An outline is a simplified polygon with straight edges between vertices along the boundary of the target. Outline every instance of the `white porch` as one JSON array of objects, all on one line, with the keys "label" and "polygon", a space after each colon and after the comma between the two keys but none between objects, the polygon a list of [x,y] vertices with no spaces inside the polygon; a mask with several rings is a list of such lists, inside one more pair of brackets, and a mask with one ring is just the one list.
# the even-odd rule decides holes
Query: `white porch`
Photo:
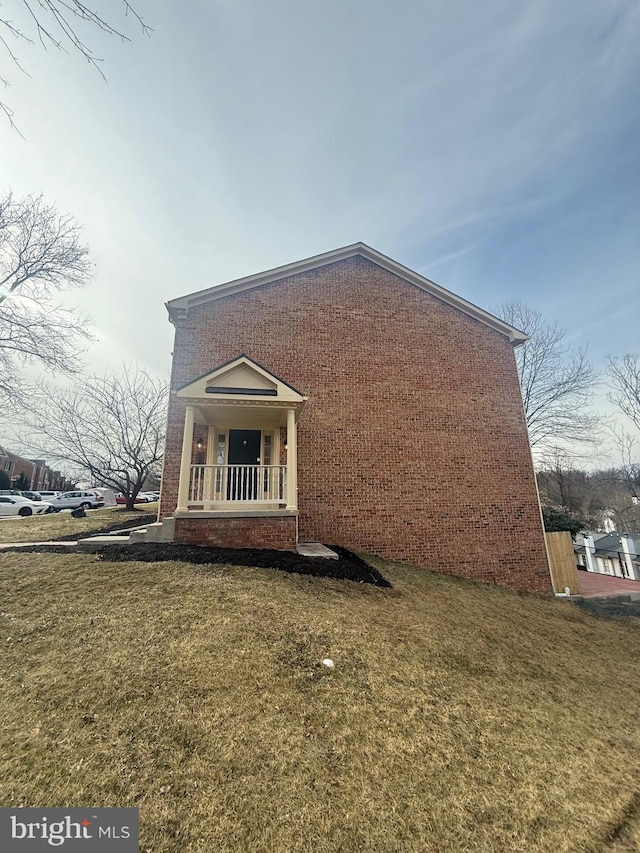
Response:
[{"label": "white porch", "polygon": [[230,503],[261,503],[287,505],[287,465],[190,465],[188,506],[194,505]]},{"label": "white porch", "polygon": [[243,513],[248,510],[297,512],[297,423],[306,398],[297,391],[245,356],[241,357],[180,389],[176,395],[186,403],[177,505],[174,516],[179,518],[208,513]]}]

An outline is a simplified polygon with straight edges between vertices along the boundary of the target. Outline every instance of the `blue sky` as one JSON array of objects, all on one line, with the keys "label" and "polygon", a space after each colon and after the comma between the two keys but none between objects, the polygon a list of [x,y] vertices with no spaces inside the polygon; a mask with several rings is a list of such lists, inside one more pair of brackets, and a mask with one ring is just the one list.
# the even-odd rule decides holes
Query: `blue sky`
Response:
[{"label": "blue sky", "polygon": [[[108,84],[79,56],[22,44],[17,51],[30,77],[3,61],[3,72],[12,85],[1,94],[14,110],[24,140],[0,121],[0,186],[20,194],[41,192],[81,222],[97,268],[93,283],[73,300],[94,317],[99,339],[87,355],[89,367],[98,371],[118,359],[136,360],[160,375],[169,369],[172,335],[163,303],[170,298],[361,240],[486,309],[517,298],[570,329],[571,341],[588,345],[592,362],[638,349],[640,242],[640,100],[640,5],[634,0],[585,0],[581,2],[490,0],[414,0],[308,3],[297,0],[216,0],[179,4],[165,0],[135,0],[134,5],[154,31],[149,39],[120,14],[119,4],[96,3],[116,26],[122,24],[133,41],[124,43],[87,29],[84,36],[102,58]],[[4,0],[2,14],[21,21],[20,0]]]}]

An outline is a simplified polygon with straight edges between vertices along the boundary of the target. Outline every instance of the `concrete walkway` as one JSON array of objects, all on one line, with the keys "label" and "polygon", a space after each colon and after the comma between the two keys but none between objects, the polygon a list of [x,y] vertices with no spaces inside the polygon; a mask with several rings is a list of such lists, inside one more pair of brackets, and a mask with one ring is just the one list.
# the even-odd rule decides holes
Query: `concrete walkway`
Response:
[{"label": "concrete walkway", "polygon": [[578,577],[581,595],[585,598],[617,596],[635,594],[640,598],[640,582],[636,581],[623,579],[607,575],[584,571],[578,571]]},{"label": "concrete walkway", "polygon": [[6,550],[17,549],[25,547],[44,546],[56,547],[60,546],[67,547],[76,547],[77,543],[76,541],[37,541],[35,542],[26,542],[4,543],[0,543],[0,550]]},{"label": "concrete walkway", "polygon": [[43,546],[54,547],[60,546],[71,547],[96,544],[129,544],[130,540],[129,533],[143,528],[133,528],[119,531],[113,531],[109,534],[99,534],[83,536],[80,533],[78,540],[68,541],[61,541],[51,540],[30,542],[0,543],[0,550],[8,550],[23,547]]}]

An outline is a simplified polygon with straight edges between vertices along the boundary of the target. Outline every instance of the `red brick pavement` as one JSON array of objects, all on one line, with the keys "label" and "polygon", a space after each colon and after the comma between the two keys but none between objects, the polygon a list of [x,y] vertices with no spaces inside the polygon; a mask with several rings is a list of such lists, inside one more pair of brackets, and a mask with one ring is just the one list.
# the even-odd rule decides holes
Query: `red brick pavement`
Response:
[{"label": "red brick pavement", "polygon": [[640,581],[622,579],[607,575],[584,571],[579,571],[578,576],[581,593],[584,597],[596,597],[622,595],[630,593],[640,593]]}]

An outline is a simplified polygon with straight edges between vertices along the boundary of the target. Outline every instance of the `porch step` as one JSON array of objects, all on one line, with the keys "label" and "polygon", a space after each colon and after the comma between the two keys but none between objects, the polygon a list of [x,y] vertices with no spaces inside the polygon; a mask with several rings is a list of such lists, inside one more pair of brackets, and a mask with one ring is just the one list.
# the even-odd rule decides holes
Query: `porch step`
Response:
[{"label": "porch step", "polygon": [[132,532],[130,538],[131,543],[138,542],[173,542],[174,538],[175,523],[175,519],[168,517],[159,522],[155,522]]},{"label": "porch step", "polygon": [[299,543],[296,549],[298,554],[302,556],[319,557],[338,560],[339,558],[338,554],[331,550],[321,543]]},{"label": "porch step", "polygon": [[129,538],[130,543],[137,542],[146,541],[148,527],[146,525],[145,527],[137,528],[130,533]]}]

